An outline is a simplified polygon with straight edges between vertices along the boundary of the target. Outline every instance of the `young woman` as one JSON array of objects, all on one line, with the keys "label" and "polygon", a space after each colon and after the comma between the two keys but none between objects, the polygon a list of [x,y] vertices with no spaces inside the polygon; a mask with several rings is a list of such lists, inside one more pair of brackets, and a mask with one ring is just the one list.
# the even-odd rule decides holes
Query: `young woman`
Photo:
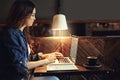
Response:
[{"label": "young woman", "polygon": [[[64,56],[62,54],[58,52],[54,52],[50,54],[44,54],[40,56],[45,58],[43,60],[33,61],[29,61],[29,48],[28,43],[24,34],[23,33],[24,28],[27,27],[32,26],[33,23],[36,18],[35,19],[36,10],[35,6],[31,1],[27,0],[16,0],[13,4],[9,12],[7,19],[6,25],[4,29],[1,37],[0,46],[0,80],[28,80],[27,75],[28,70],[35,68],[35,67],[47,64],[54,62],[54,61],[58,56],[60,57]],[[45,76],[47,77],[42,77],[31,79],[34,80],[38,80],[36,79],[45,80],[58,80],[58,78],[54,76]]]}]

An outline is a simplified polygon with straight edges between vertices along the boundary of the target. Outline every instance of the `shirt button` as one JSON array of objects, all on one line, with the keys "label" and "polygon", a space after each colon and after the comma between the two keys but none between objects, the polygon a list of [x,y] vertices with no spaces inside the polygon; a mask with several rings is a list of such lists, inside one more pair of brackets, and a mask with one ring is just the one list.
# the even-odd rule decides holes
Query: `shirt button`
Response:
[{"label": "shirt button", "polygon": [[19,62],[22,64],[22,61]]}]

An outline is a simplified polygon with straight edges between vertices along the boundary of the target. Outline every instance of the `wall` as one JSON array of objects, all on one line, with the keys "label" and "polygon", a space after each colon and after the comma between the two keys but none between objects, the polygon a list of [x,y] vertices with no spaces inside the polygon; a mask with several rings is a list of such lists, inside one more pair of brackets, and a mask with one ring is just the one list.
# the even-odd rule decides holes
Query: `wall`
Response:
[{"label": "wall", "polygon": [[114,19],[120,19],[120,15],[118,14],[120,14],[119,10],[119,6],[120,6],[118,1],[120,0],[73,0],[75,1],[71,0],[64,0],[63,3],[63,8],[64,12],[68,18],[68,19],[72,19],[76,20],[77,19],[84,20],[93,19],[91,20],[95,19],[100,20],[107,19],[111,19],[109,20]]},{"label": "wall", "polygon": [[[118,20],[120,19],[120,15],[119,15],[120,13],[119,8],[120,6],[118,1],[120,0],[98,0],[100,1],[96,0],[89,1],[87,0],[61,0],[62,2],[61,6],[61,10],[66,16],[68,20],[86,20],[90,19],[94,20],[92,19],[103,20],[103,19],[112,20],[116,19]],[[52,19],[52,18],[55,13],[56,10],[55,6],[56,8],[56,2],[58,1],[54,0],[31,0],[36,4],[37,10],[37,18],[48,19]],[[14,0],[1,0],[0,3],[0,21],[4,21],[8,12],[9,8]]]},{"label": "wall", "polygon": [[[37,17],[38,18],[51,19],[52,19],[52,17],[55,13],[55,1],[57,0],[30,0],[33,1],[35,3],[37,10],[36,18]],[[1,0],[0,3],[0,15],[1,13],[0,18],[0,22],[4,22],[7,14],[9,10],[10,7],[15,0]]]}]

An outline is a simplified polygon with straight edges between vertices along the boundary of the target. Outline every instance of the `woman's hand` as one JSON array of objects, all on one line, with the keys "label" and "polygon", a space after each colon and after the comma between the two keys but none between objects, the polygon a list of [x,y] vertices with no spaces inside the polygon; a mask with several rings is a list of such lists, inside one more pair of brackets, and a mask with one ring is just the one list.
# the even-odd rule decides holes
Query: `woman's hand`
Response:
[{"label": "woman's hand", "polygon": [[54,52],[50,54],[55,54],[57,58],[62,58],[63,56],[63,54],[59,52]]},{"label": "woman's hand", "polygon": [[63,54],[59,52],[55,52],[49,53],[44,54],[40,52],[40,53],[37,54],[43,59],[46,59],[47,60],[51,63],[55,61],[56,58],[62,58],[63,56]]},{"label": "woman's hand", "polygon": [[45,59],[46,59],[51,63],[55,62],[56,58],[56,55],[54,54],[49,54],[47,55],[46,55]]},{"label": "woman's hand", "polygon": [[63,56],[63,54],[59,52],[55,52],[49,53],[44,54],[40,52],[41,53],[38,53],[39,56],[43,58],[45,58],[50,55],[55,55],[57,59],[58,58],[62,58]]},{"label": "woman's hand", "polygon": [[54,52],[52,53],[44,54],[45,59],[47,59],[51,62],[49,63],[55,62],[56,58],[62,58],[63,56],[63,54],[59,52]]}]

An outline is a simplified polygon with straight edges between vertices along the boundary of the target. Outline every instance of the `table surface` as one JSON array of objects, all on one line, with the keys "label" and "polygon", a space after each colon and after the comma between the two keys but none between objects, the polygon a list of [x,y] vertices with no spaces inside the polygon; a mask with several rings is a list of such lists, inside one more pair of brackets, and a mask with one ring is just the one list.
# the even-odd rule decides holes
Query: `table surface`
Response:
[{"label": "table surface", "polygon": [[110,68],[106,66],[104,66],[102,65],[101,67],[97,68],[84,68],[86,67],[76,65],[78,69],[79,70],[68,70],[54,71],[49,71],[45,70],[47,69],[47,67],[45,64],[44,66],[38,67],[37,66],[34,70],[34,76],[50,76],[55,75],[53,76],[57,75],[55,76],[60,75],[75,75],[86,74],[90,73],[91,75],[92,73],[96,74],[100,73],[98,74],[109,73],[113,72],[114,71]]}]

